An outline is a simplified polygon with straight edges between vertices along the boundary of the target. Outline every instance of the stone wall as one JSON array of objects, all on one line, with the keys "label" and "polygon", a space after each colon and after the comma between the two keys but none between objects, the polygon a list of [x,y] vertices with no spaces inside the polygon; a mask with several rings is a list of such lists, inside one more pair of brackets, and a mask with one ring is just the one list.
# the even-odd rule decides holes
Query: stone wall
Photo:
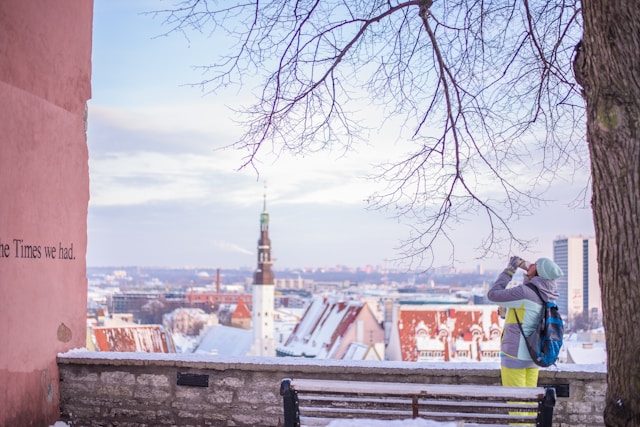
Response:
[{"label": "stone wall", "polygon": [[[282,424],[282,400],[279,394],[279,380],[284,377],[303,378],[345,379],[367,381],[414,382],[456,384],[499,384],[499,367],[494,364],[436,364],[385,362],[348,362],[323,360],[284,358],[250,358],[236,359],[190,355],[153,355],[134,353],[96,353],[76,351],[59,356],[61,419],[73,427],[122,426],[278,426]],[[554,414],[554,426],[602,426],[606,380],[605,367],[588,367],[573,365],[564,365],[558,369],[540,370],[540,384],[569,384],[569,397],[559,397]]]}]

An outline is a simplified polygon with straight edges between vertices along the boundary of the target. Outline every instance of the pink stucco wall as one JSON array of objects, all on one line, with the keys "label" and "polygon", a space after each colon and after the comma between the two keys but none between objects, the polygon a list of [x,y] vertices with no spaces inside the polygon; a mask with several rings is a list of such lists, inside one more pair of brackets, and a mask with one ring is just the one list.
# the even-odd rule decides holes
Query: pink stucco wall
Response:
[{"label": "pink stucco wall", "polygon": [[47,426],[59,419],[57,353],[84,346],[86,306],[86,223],[89,192],[88,156],[85,129],[85,105],[91,94],[91,42],[93,2],[89,0],[1,0],[0,6],[0,152],[0,426]]}]

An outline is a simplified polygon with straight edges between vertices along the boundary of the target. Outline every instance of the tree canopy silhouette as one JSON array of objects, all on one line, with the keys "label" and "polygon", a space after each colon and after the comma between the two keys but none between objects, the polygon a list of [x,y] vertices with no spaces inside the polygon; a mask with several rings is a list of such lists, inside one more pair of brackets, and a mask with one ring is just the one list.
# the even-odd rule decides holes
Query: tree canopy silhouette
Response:
[{"label": "tree canopy silhouette", "polygon": [[253,165],[262,151],[290,151],[298,154],[333,148],[348,149],[368,135],[358,114],[364,105],[374,104],[384,111],[385,123],[401,123],[397,137],[402,155],[376,168],[372,177],[380,181],[379,191],[369,198],[371,208],[388,209],[395,215],[414,220],[413,234],[402,244],[406,256],[422,264],[436,240],[447,239],[450,223],[481,216],[488,226],[478,257],[504,249],[503,243],[518,243],[523,250],[528,243],[512,233],[511,220],[531,212],[545,199],[544,190],[561,168],[573,170],[586,164],[583,121],[584,105],[570,67],[581,26],[578,5],[542,5],[532,9],[527,2],[440,2],[410,1],[391,3],[384,1],[247,2],[231,5],[189,0],[176,9],[163,11],[170,32],[219,32],[235,42],[231,50],[220,54],[215,63],[207,66],[207,79],[198,84],[211,91],[257,75],[264,80],[255,103],[242,111],[246,132],[234,146],[246,152],[245,165]]},{"label": "tree canopy silhouette", "polygon": [[579,171],[590,160],[592,203],[597,242],[609,371],[605,423],[613,426],[640,425],[640,349],[639,314],[635,302],[640,300],[640,145],[639,141],[640,3],[627,1],[457,0],[371,0],[249,1],[232,2],[189,0],[155,13],[162,16],[169,32],[221,34],[235,43],[206,68],[208,78],[198,84],[211,91],[255,77],[263,79],[255,103],[242,111],[246,133],[233,145],[246,153],[244,166],[253,165],[263,151],[303,153],[332,148],[349,149],[367,137],[358,111],[371,104],[384,111],[385,123],[401,123],[397,136],[403,155],[377,167],[380,190],[370,197],[371,208],[390,209],[399,216],[417,221],[403,246],[405,256],[422,264],[437,239],[449,239],[448,231],[459,221],[480,216],[486,222],[486,234],[481,246],[485,253],[504,250],[503,244],[526,246],[512,231],[511,222],[544,202],[547,186],[567,170]]}]

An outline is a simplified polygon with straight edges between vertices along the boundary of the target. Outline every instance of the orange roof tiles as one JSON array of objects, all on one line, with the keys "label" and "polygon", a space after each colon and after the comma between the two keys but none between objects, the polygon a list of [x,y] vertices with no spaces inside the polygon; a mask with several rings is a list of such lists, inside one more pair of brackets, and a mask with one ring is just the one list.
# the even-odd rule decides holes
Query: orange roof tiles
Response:
[{"label": "orange roof tiles", "polygon": [[403,361],[418,361],[421,357],[421,351],[428,352],[429,357],[438,358],[449,361],[458,356],[475,360],[480,360],[483,354],[482,348],[497,348],[501,331],[495,310],[479,306],[436,307],[432,306],[412,307],[398,306],[399,311],[397,327],[400,340],[400,348]]},{"label": "orange roof tiles", "polygon": [[175,346],[171,337],[161,325],[127,325],[127,326],[107,327],[93,327],[93,333],[97,351],[127,352],[176,353]]},{"label": "orange roof tiles", "polygon": [[232,315],[232,319],[245,319],[253,317],[247,306],[244,302],[242,298],[239,298],[237,305]]}]

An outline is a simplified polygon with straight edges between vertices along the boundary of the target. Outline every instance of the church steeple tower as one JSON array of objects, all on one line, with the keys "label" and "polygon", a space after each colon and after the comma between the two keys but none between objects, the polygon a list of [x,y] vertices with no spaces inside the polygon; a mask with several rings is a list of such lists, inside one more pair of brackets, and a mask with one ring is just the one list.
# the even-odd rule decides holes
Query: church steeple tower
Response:
[{"label": "church steeple tower", "polygon": [[265,186],[263,205],[263,211],[260,216],[260,236],[258,242],[257,253],[258,257],[257,268],[254,274],[253,292],[252,299],[253,303],[252,312],[252,322],[254,341],[250,351],[248,355],[255,356],[275,356],[275,341],[273,337],[274,329],[274,274],[272,270],[272,265],[271,244],[269,234],[269,215],[267,211],[266,200],[266,184]]},{"label": "church steeple tower", "polygon": [[274,285],[274,275],[271,267],[272,263],[271,254],[271,245],[269,235],[269,215],[266,206],[266,185],[265,189],[263,205],[263,211],[260,216],[260,237],[258,241],[258,262],[257,269],[254,275],[254,285]]}]

